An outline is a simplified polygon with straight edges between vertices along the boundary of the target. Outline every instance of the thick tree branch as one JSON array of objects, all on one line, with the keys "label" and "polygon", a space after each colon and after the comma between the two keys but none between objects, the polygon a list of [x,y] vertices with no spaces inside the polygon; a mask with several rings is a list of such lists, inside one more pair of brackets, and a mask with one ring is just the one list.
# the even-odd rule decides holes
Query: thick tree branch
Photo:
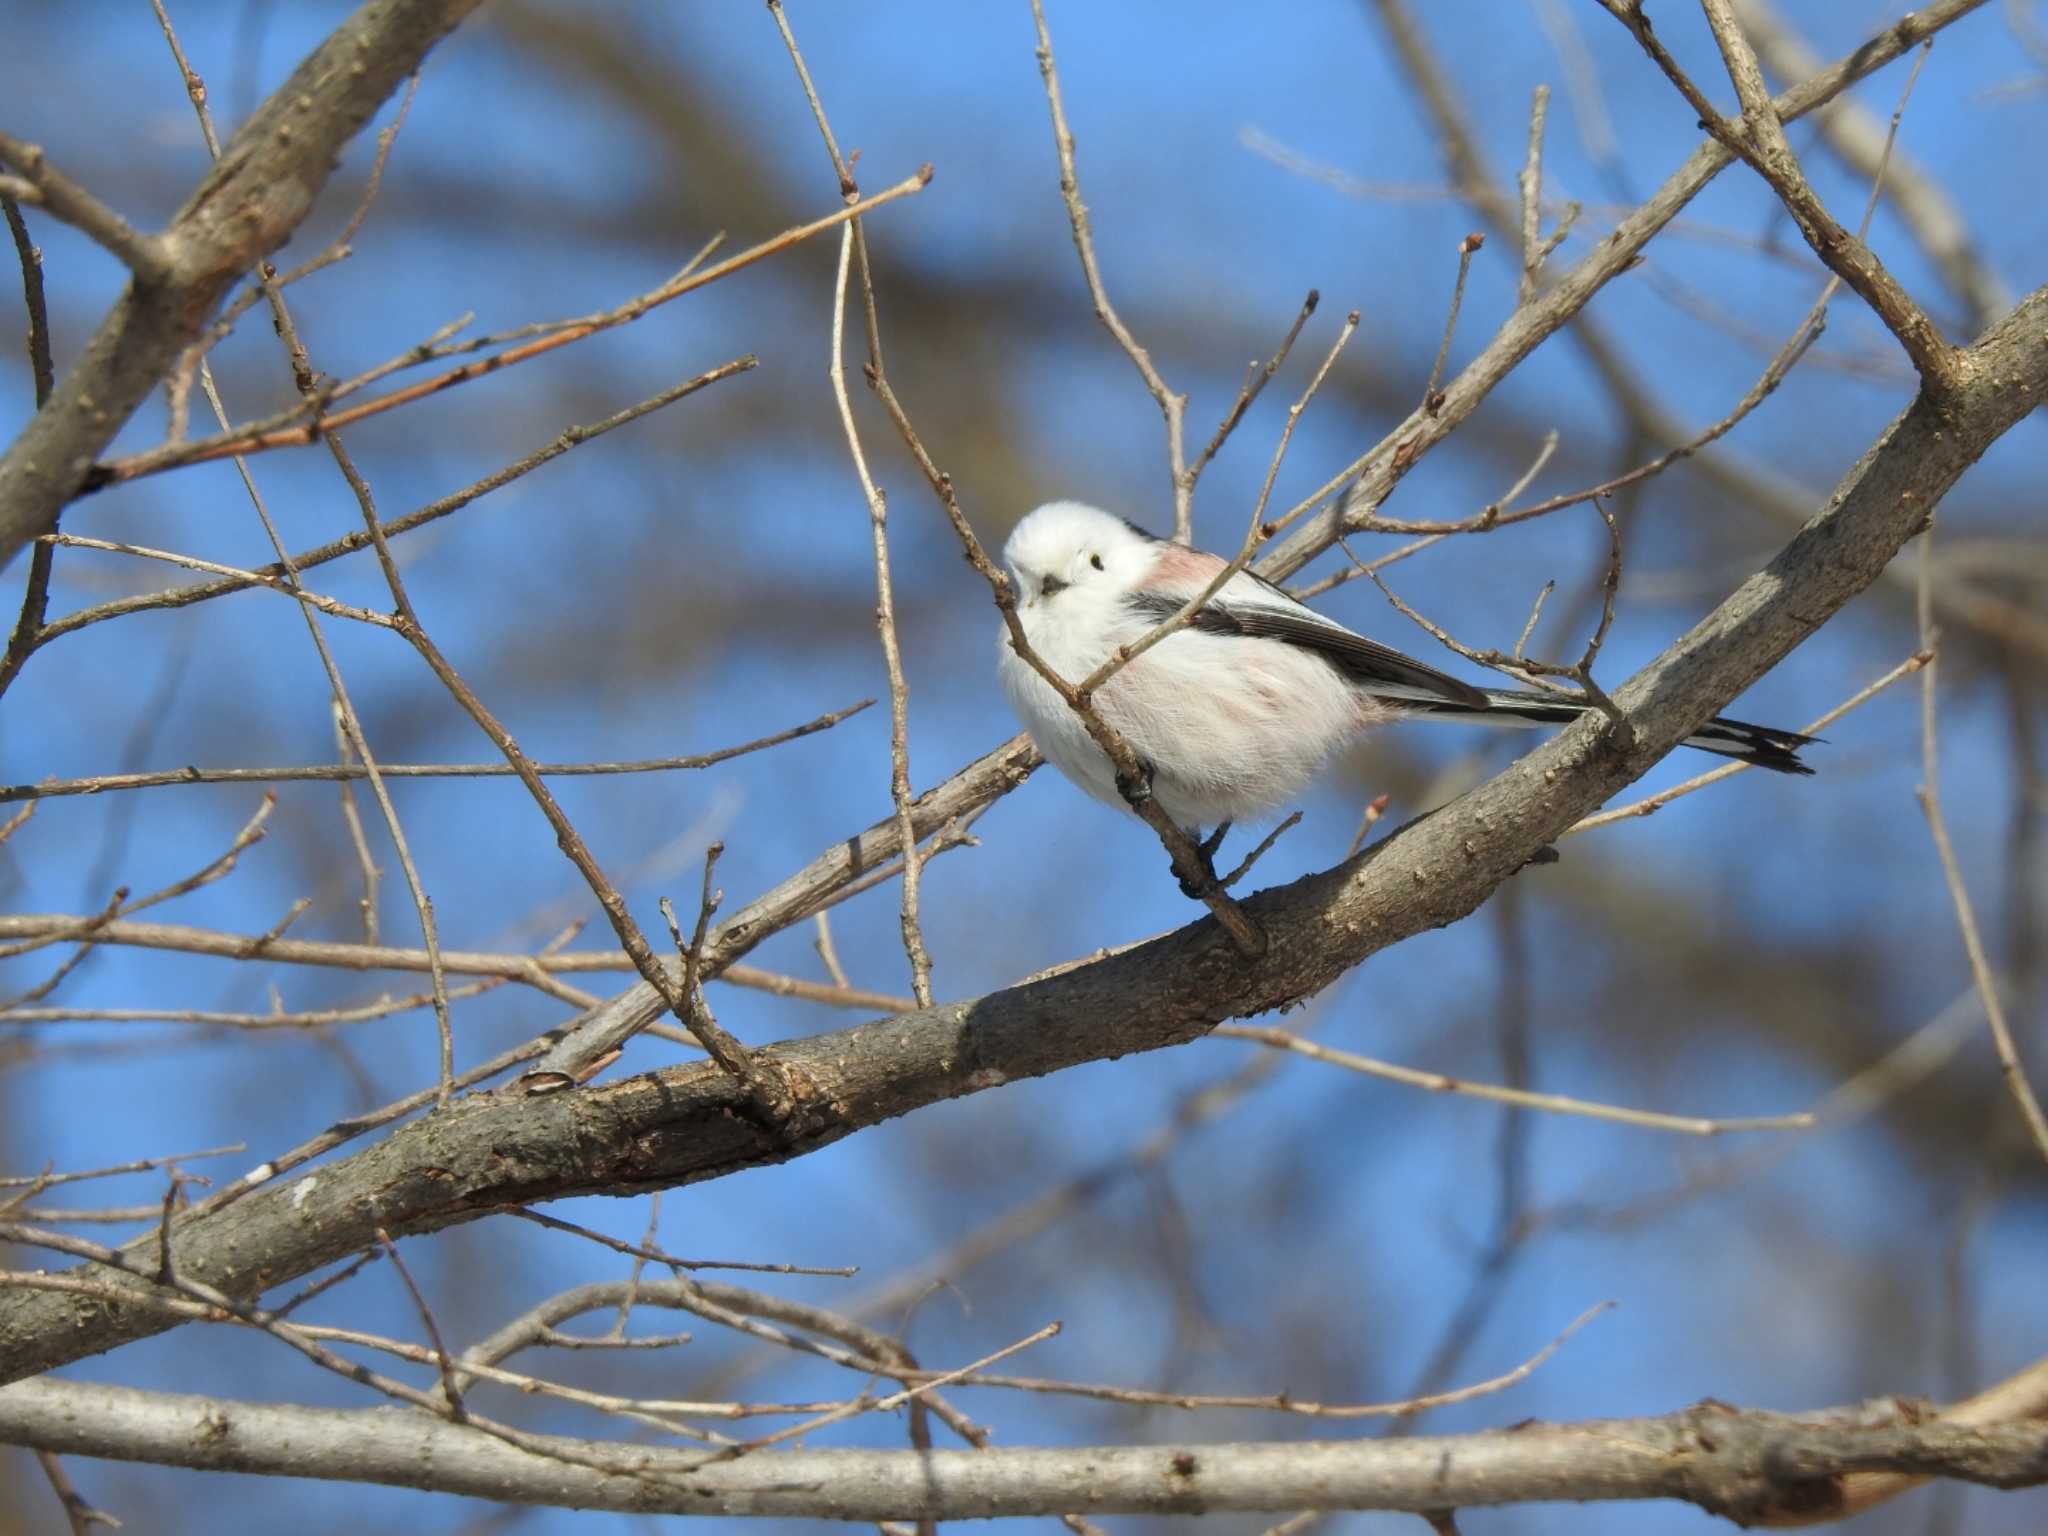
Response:
[{"label": "thick tree branch", "polygon": [[45,1379],[0,1389],[0,1439],[57,1452],[226,1471],[390,1484],[510,1502],[641,1512],[872,1521],[916,1517],[950,1520],[1069,1513],[1195,1513],[1328,1509],[1425,1511],[1555,1501],[1678,1499],[1744,1524],[1809,1524],[1839,1518],[1856,1508],[1846,1486],[1869,1472],[1946,1477],[2008,1489],[2048,1483],[2048,1423],[1974,1425],[1935,1418],[1928,1407],[1894,1400],[1807,1417],[1736,1410],[1712,1402],[1659,1417],[1542,1425],[1454,1436],[1345,1441],[953,1450],[809,1450],[741,1455],[531,1435],[542,1456],[439,1417],[384,1409],[347,1411],[226,1400]]},{"label": "thick tree branch", "polygon": [[61,508],[77,493],[94,461],[185,348],[199,337],[233,281],[285,242],[310,209],[346,144],[439,39],[455,27],[481,0],[369,0],[315,50],[239,131],[166,230],[150,244],[162,261],[141,268],[44,408],[33,417],[0,462],[0,570],[31,539],[52,527]]},{"label": "thick tree branch", "polygon": [[[1646,770],[1870,584],[1988,445],[2048,397],[2048,289],[2041,289],[1959,358],[1955,388],[1914,401],[1851,470],[1826,505],[1779,555],[1614,696],[1630,729],[1610,734],[1605,717],[1592,715],[1473,791],[1339,867],[1251,897],[1245,906],[1272,941],[1256,962],[1241,957],[1209,919],[1101,961],[990,995],[764,1048],[796,1092],[796,1113],[780,1134],[748,1119],[741,1087],[709,1065],[678,1067],[587,1090],[487,1095],[461,1101],[346,1160],[222,1208],[201,1206],[172,1224],[183,1275],[245,1297],[368,1247],[380,1226],[397,1236],[458,1224],[509,1204],[588,1193],[632,1194],[780,1162],[921,1106],[1078,1064],[1181,1043],[1226,1019],[1264,1012],[1313,994],[1381,948],[1467,915],[1572,824]],[[134,1307],[48,1292],[23,1293],[0,1306],[0,1381],[13,1380],[171,1327],[131,1277],[117,1279],[139,1293]],[[754,936],[759,903],[715,933],[705,957],[736,958]],[[770,904],[786,913],[791,891]]]}]

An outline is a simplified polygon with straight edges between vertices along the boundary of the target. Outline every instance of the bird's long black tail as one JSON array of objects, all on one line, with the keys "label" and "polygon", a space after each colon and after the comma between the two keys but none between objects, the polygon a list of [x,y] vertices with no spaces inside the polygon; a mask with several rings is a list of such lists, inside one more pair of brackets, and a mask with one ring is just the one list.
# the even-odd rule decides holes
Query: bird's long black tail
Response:
[{"label": "bird's long black tail", "polygon": [[[1437,718],[1506,727],[1535,727],[1570,724],[1595,707],[1566,696],[1547,692],[1512,690],[1480,690],[1486,702],[1482,705],[1447,699],[1387,698],[1384,702],[1418,718]],[[1755,725],[1727,718],[1715,718],[1685,740],[1687,746],[1779,772],[1810,776],[1815,771],[1798,758],[1798,749],[1818,739],[1796,732]]]}]

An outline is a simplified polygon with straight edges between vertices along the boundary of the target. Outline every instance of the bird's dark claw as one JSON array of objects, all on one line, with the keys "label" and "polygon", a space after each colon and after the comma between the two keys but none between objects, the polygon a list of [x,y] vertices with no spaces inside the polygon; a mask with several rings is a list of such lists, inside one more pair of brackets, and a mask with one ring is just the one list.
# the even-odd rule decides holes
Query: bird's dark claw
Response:
[{"label": "bird's dark claw", "polygon": [[[1205,839],[1191,839],[1195,844],[1195,851],[1209,886],[1219,887],[1221,883],[1215,869],[1213,858],[1232,824],[1224,821]],[[1203,889],[1192,884],[1183,877],[1179,877],[1179,885],[1184,895],[1191,899],[1200,900],[1203,896]]]}]

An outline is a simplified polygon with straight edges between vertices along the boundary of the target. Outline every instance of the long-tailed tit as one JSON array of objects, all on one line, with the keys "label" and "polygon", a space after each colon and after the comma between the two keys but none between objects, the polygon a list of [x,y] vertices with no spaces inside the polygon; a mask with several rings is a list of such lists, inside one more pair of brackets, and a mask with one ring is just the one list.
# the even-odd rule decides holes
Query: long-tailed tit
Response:
[{"label": "long-tailed tit", "polygon": [[[1096,694],[1095,705],[1150,769],[1152,794],[1176,823],[1193,830],[1257,816],[1294,797],[1338,750],[1372,726],[1394,719],[1452,719],[1497,726],[1536,727],[1571,723],[1593,707],[1558,693],[1476,688],[1341,626],[1248,571],[1233,575],[1188,624],[1121,667]],[[1134,643],[1204,589],[1227,563],[1215,556],[1156,538],[1134,524],[1081,503],[1056,501],[1034,510],[1016,526],[1003,551],[1017,586],[1021,626],[1032,648],[1058,675],[1078,683],[1124,645]],[[1073,710],[1014,650],[1004,633],[999,672],[1011,704],[1043,755],[1081,788],[1112,805],[1125,806],[1112,765]],[[1715,718],[1685,744],[1781,772],[1811,774],[1796,754],[1807,735]]]}]

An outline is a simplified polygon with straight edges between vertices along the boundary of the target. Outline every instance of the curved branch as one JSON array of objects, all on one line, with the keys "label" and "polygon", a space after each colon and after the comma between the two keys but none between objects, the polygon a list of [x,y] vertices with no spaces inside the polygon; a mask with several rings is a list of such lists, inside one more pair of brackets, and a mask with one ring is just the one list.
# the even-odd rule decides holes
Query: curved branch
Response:
[{"label": "curved branch", "polygon": [[481,0],[369,0],[321,44],[243,126],[164,232],[149,243],[158,260],[142,266],[43,409],[37,412],[0,462],[0,570],[31,539],[52,527],[61,508],[78,492],[94,460],[189,344],[197,340],[233,281],[285,242],[312,206],[347,143],[398,85]]}]

